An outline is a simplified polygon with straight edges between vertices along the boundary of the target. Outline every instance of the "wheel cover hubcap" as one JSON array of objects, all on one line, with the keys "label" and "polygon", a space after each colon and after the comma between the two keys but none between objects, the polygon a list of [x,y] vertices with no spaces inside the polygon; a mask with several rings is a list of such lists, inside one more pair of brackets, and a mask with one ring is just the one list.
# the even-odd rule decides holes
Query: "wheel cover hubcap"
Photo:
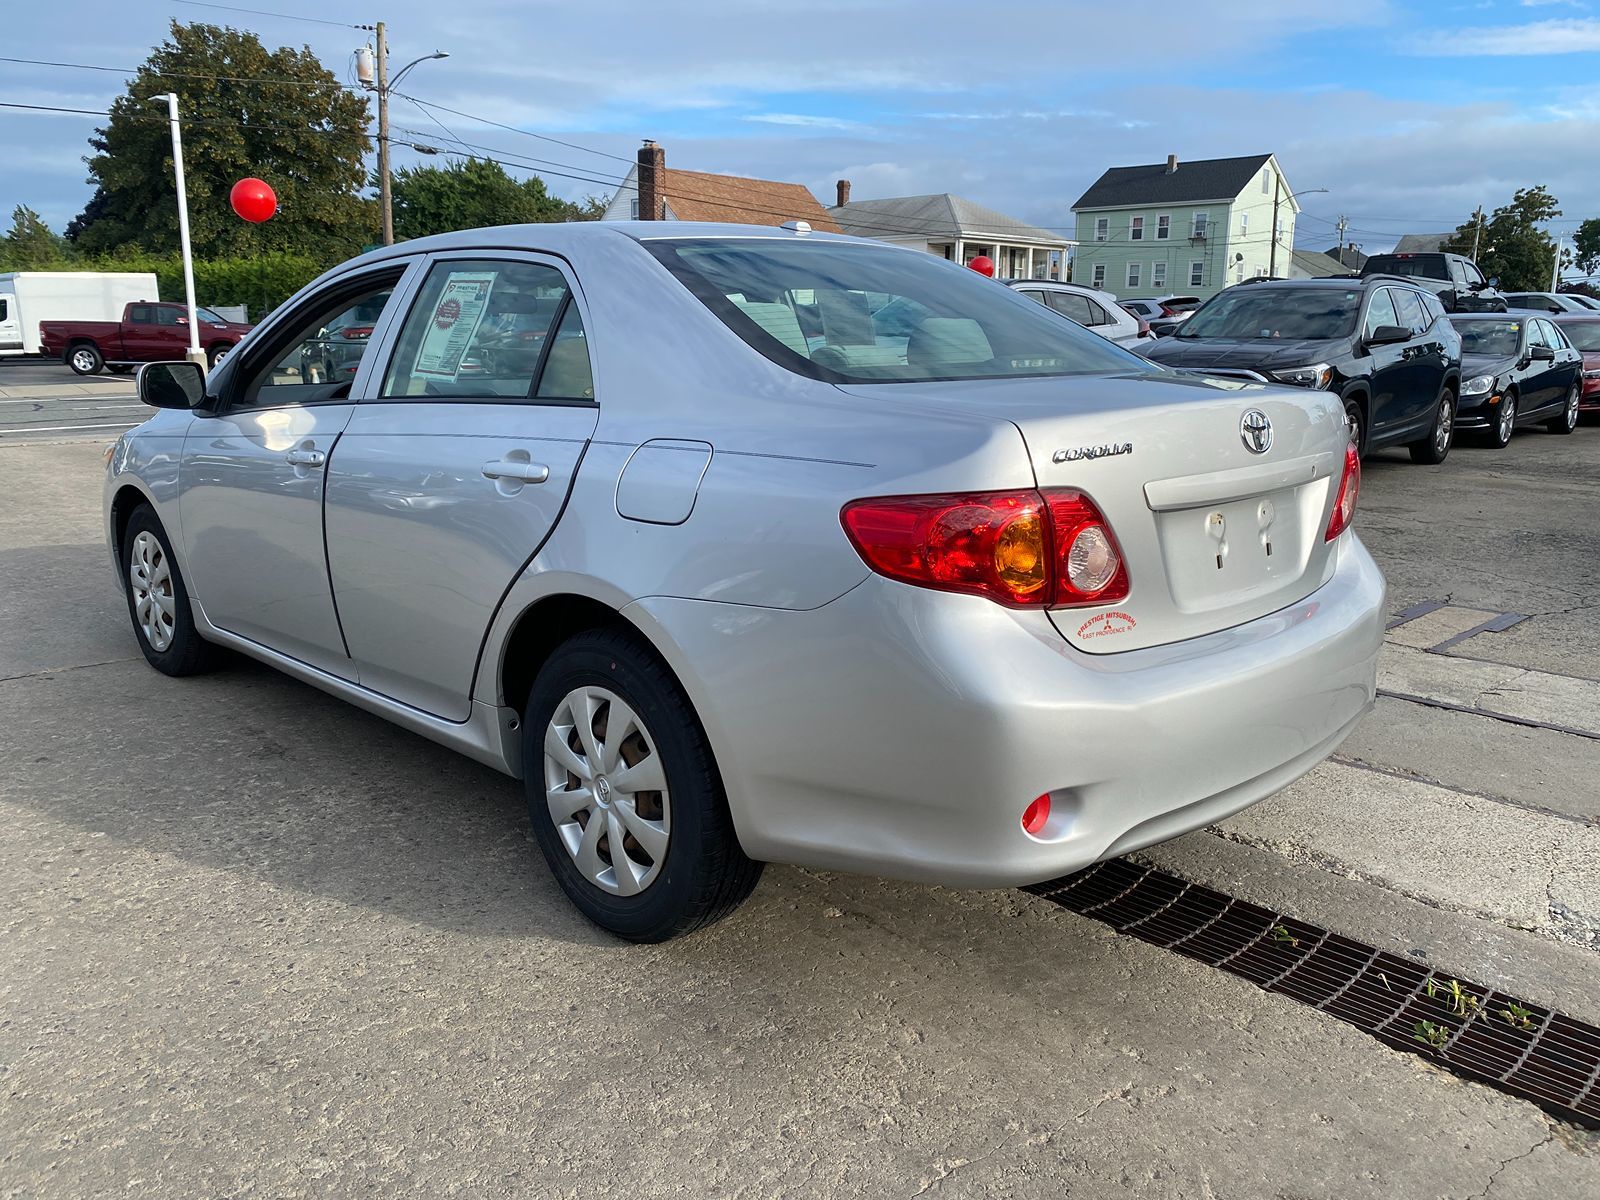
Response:
[{"label": "wheel cover hubcap", "polygon": [[1436,435],[1436,450],[1441,454],[1445,452],[1450,443],[1453,421],[1453,406],[1448,395],[1441,403],[1438,421],[1438,429]]},{"label": "wheel cover hubcap", "polygon": [[175,635],[175,601],[170,563],[158,538],[149,531],[142,531],[135,537],[130,550],[128,579],[134,607],[135,620],[142,634],[153,650],[163,652],[169,648]]},{"label": "wheel cover hubcap", "polygon": [[1499,437],[1502,442],[1509,442],[1514,429],[1516,402],[1514,398],[1508,397],[1504,402],[1499,423]]},{"label": "wheel cover hubcap", "polygon": [[88,370],[93,364],[93,356],[86,351],[80,350],[73,355],[73,363],[81,369]]},{"label": "wheel cover hubcap", "polygon": [[629,705],[609,689],[587,685],[570,691],[557,706],[544,733],[543,754],[547,806],[558,837],[584,878],[607,893],[629,897],[642,892],[658,878],[671,835],[671,803],[662,761],[651,733]]},{"label": "wheel cover hubcap", "polygon": [[1580,402],[1580,389],[1578,385],[1574,384],[1570,391],[1567,399],[1566,418],[1568,428],[1574,428],[1578,421]]}]

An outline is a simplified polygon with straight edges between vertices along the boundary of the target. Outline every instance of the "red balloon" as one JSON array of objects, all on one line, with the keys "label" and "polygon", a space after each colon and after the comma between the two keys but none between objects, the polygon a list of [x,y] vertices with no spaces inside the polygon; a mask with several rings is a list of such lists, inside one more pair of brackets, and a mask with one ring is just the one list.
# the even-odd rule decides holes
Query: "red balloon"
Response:
[{"label": "red balloon", "polygon": [[985,276],[993,278],[995,269],[992,259],[984,255],[978,255],[968,262],[969,268]]},{"label": "red balloon", "polygon": [[271,186],[259,178],[247,177],[234,184],[230,193],[230,203],[237,215],[246,221],[254,223],[264,222],[273,216],[277,208],[277,198]]}]

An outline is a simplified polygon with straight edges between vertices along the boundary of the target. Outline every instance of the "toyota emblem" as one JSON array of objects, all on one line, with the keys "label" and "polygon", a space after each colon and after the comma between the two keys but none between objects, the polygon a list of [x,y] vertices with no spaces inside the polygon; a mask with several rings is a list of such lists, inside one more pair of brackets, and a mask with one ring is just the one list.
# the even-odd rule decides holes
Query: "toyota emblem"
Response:
[{"label": "toyota emblem", "polygon": [[1250,409],[1242,415],[1240,426],[1240,435],[1246,449],[1255,454],[1262,454],[1268,451],[1272,443],[1273,434],[1270,420],[1265,413],[1258,409]]}]

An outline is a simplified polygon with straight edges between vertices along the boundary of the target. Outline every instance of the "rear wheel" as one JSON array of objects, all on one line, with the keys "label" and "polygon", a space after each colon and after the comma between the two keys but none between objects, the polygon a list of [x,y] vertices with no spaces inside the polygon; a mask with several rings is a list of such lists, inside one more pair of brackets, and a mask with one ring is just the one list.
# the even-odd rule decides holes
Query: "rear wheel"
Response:
[{"label": "rear wheel", "polygon": [[1578,423],[1581,398],[1581,381],[1574,381],[1566,397],[1562,411],[1557,417],[1546,423],[1546,427],[1550,432],[1563,435],[1573,433]]},{"label": "rear wheel", "polygon": [[1427,436],[1408,446],[1413,461],[1427,465],[1438,465],[1446,460],[1453,441],[1456,398],[1453,391],[1446,389],[1442,394],[1436,407],[1434,421]]},{"label": "rear wheel", "polygon": [[125,375],[130,373],[134,370],[134,366],[130,364],[111,364],[106,368],[110,373],[120,375]]},{"label": "rear wheel", "polygon": [[1494,422],[1489,429],[1489,445],[1503,450],[1510,442],[1514,433],[1518,406],[1517,394],[1513,391],[1508,391],[1504,396],[1497,412]]},{"label": "rear wheel", "polygon": [[104,365],[103,357],[97,347],[90,343],[81,343],[70,348],[67,354],[67,364],[76,374],[88,376],[98,373]]},{"label": "rear wheel", "polygon": [[221,344],[212,347],[208,352],[208,365],[213,368],[227,355],[231,347],[225,344]]},{"label": "rear wheel", "polygon": [[633,633],[606,628],[577,634],[557,649],[539,673],[529,697],[524,724],[525,785],[535,837],[558,883],[583,915],[619,937],[636,942],[659,942],[694,931],[729,914],[753,890],[763,866],[742,853],[710,746],[680,685],[652,650]]}]

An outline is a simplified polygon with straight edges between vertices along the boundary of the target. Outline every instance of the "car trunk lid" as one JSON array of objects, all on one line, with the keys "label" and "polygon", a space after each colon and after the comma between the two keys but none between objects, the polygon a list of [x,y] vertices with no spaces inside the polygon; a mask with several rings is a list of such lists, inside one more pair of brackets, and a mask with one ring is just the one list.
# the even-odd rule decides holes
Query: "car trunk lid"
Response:
[{"label": "car trunk lid", "polygon": [[[975,381],[910,385],[927,401],[987,413],[1011,421],[1021,433],[1039,487],[1080,489],[1101,510],[1120,546],[1132,581],[1128,598],[1115,604],[1051,610],[1051,619],[1064,638],[1089,653],[1107,654],[1176,642],[1237,625],[1290,606],[1320,587],[1333,570],[1332,544],[1323,540],[1345,462],[1344,414],[1332,394],[1225,380],[1146,376]],[[1265,450],[1254,450],[1244,421],[1251,412],[1266,418],[1271,432]],[[844,388],[867,399],[875,389],[869,384]]]}]

